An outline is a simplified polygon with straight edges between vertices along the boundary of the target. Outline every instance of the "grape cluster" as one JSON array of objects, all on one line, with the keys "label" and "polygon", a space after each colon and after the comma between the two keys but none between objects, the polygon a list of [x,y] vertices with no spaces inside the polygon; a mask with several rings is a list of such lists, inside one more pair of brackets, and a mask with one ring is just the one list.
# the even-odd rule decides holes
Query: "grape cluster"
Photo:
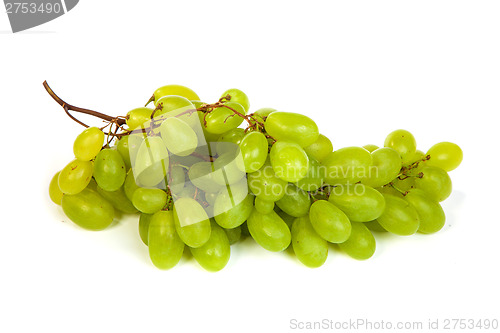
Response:
[{"label": "grape cluster", "polygon": [[[186,86],[168,85],[156,90],[147,105],[132,110],[122,117],[109,117],[93,111],[86,112],[107,120],[107,127],[89,127],[77,136],[73,146],[75,159],[54,175],[49,187],[50,200],[61,206],[67,217],[80,227],[91,230],[101,230],[110,226],[118,213],[139,214],[138,235],[148,247],[151,260],[159,269],[170,269],[179,262],[184,251],[188,249],[200,265],[210,271],[218,271],[225,267],[230,257],[230,246],[249,236],[268,251],[279,252],[291,246],[297,258],[307,267],[320,267],[328,257],[328,243],[333,243],[350,256],[359,260],[369,259],[375,253],[376,243],[372,232],[388,232],[398,235],[427,234],[437,232],[445,225],[445,215],[440,203],[450,195],[453,187],[448,173],[462,162],[462,150],[455,144],[446,141],[436,144],[425,153],[417,149],[415,138],[406,130],[396,130],[388,135],[382,148],[372,145],[334,149],[331,141],[319,132],[316,123],[307,116],[265,108],[249,113],[250,104],[247,95],[238,89],[229,89],[214,105],[201,102],[197,94]],[[48,87],[49,92],[66,110],[86,111],[61,101]]]}]

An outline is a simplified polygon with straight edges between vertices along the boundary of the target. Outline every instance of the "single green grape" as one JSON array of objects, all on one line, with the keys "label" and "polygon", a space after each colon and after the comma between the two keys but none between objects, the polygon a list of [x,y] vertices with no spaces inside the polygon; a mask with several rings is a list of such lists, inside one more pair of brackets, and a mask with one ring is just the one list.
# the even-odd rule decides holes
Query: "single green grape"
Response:
[{"label": "single green grape", "polygon": [[261,123],[263,124],[264,123],[266,118],[273,112],[277,111],[276,109],[272,108],[263,108],[259,109],[254,112],[252,118],[254,119],[250,119],[250,123],[254,125],[256,121]]},{"label": "single green grape", "polygon": [[305,191],[314,192],[322,186],[325,175],[325,168],[317,161],[313,158],[309,156],[309,168],[307,173],[305,177],[295,183],[295,185]]},{"label": "single green grape", "polygon": [[369,171],[367,177],[362,182],[372,187],[379,187],[388,184],[392,180],[397,177],[401,169],[402,165],[401,158],[398,152],[391,148],[384,147],[376,150],[371,153],[373,160],[373,165],[369,167]]},{"label": "single green grape", "polygon": [[348,240],[340,244],[339,245],[340,249],[342,250],[351,257],[358,260],[364,260],[368,259],[374,255],[376,248],[376,243],[375,239],[373,235],[367,227],[365,223],[353,222],[351,234]]},{"label": "single green grape", "polygon": [[88,161],[94,158],[98,154],[102,147],[104,142],[104,134],[99,128],[95,127],[90,127],[85,129],[82,133],[78,135],[74,142],[73,149],[74,154],[77,159],[83,161]]},{"label": "single green grape", "polygon": [[200,118],[201,116],[201,112],[196,111],[194,105],[187,99],[183,97],[170,95],[171,96],[165,96],[156,102],[156,110],[154,113],[154,117],[155,121],[159,121],[174,117],[187,123],[191,128],[196,129],[201,128]]},{"label": "single green grape", "polygon": [[440,142],[431,147],[426,153],[431,157],[426,163],[427,165],[432,166],[438,167],[448,172],[453,170],[457,168],[461,163],[463,159],[463,153],[461,148],[457,145],[453,143],[449,142]]},{"label": "single green grape", "polygon": [[126,197],[131,201],[132,201],[133,195],[136,189],[140,188],[139,187],[136,183],[132,169],[130,169],[127,174],[123,187]]},{"label": "single green grape", "polygon": [[169,164],[169,157],[168,152],[163,141],[160,137],[154,136],[152,137],[148,137],[143,141],[138,150],[133,165],[134,174],[137,183],[146,186],[155,186],[162,181],[167,176]]},{"label": "single green grape", "polygon": [[215,181],[214,167],[213,163],[207,162],[199,162],[192,165],[189,170],[188,173],[189,180],[198,188],[206,192],[218,192],[223,186]]},{"label": "single green grape", "polygon": [[137,213],[137,210],[132,203],[127,197],[125,193],[124,188],[122,187],[115,191],[107,191],[98,186],[97,186],[96,190],[102,197],[112,204],[115,209],[124,213],[129,214]]},{"label": "single green grape", "polygon": [[96,157],[94,165],[94,177],[98,185],[103,189],[110,192],[118,190],[123,184],[125,180],[127,171],[125,165],[121,156],[117,150],[107,148],[100,151]]},{"label": "single green grape", "polygon": [[418,215],[420,222],[418,232],[426,234],[434,233],[442,229],[445,223],[446,217],[441,205],[429,198],[425,192],[419,189],[412,189],[407,194],[404,199],[414,207]]},{"label": "single green grape", "polygon": [[86,188],[79,193],[72,195],[64,195],[62,199],[61,205],[64,212],[68,218],[81,227],[90,230],[102,230],[108,227],[112,223],[114,216],[114,210],[112,205],[96,192],[90,189]]},{"label": "single green grape", "polygon": [[139,224],[138,223],[139,234],[141,239],[145,245],[148,245],[148,239],[149,227],[151,219],[153,215],[154,214],[150,214],[140,213]]},{"label": "single green grape", "polygon": [[245,135],[246,134],[243,128],[235,128],[223,134],[217,139],[218,143],[216,147],[217,155],[221,155],[229,151],[237,151],[238,146]]},{"label": "single green grape", "polygon": [[275,210],[274,210],[278,215],[286,224],[290,230],[291,230],[293,223],[296,218],[296,217],[291,216],[286,213],[280,209],[279,208],[278,206],[275,206]]},{"label": "single green grape", "polygon": [[194,130],[189,125],[179,118],[171,117],[163,121],[160,127],[161,136],[166,147],[172,154],[180,156],[188,156],[194,152],[198,145],[198,138]]},{"label": "single green grape", "polygon": [[325,181],[330,185],[353,184],[366,178],[369,174],[373,161],[372,155],[365,149],[360,147],[345,147],[328,154],[322,163],[326,170]]},{"label": "single green grape", "polygon": [[127,170],[131,169],[131,164],[130,153],[131,149],[129,146],[129,135],[125,135],[118,140],[116,144],[116,148],[122,158]]},{"label": "single green grape", "polygon": [[266,250],[274,252],[279,252],[285,250],[289,245],[291,241],[291,235],[290,230],[286,223],[282,220],[278,214],[273,211],[267,214],[263,214],[254,209],[249,217],[247,221],[248,230],[255,241]]},{"label": "single green grape", "polygon": [[400,154],[403,164],[410,162],[414,155],[416,151],[416,141],[413,135],[409,132],[405,130],[400,129],[392,132],[386,137],[384,145],[385,147],[392,148]]},{"label": "single green grape", "polygon": [[320,267],[324,264],[328,256],[328,242],[319,236],[312,226],[308,216],[306,215],[295,219],[291,229],[291,240],[294,252],[298,259],[305,265],[312,268]]},{"label": "single green grape", "polygon": [[171,166],[170,168],[170,172],[168,175],[168,187],[170,190],[172,194],[177,194],[181,193],[184,188],[186,179],[186,174],[185,176],[184,168],[180,166]]},{"label": "single green grape", "polygon": [[217,192],[205,192],[205,199],[207,203],[211,206],[214,206],[216,200],[219,195],[219,193]]},{"label": "single green grape", "polygon": [[310,145],[304,148],[305,152],[311,157],[315,159],[319,162],[323,161],[333,150],[333,146],[330,140],[325,136],[321,134],[320,133],[316,141]]},{"label": "single green grape", "polygon": [[218,134],[222,134],[239,126],[243,122],[243,118],[237,114],[234,113],[234,111],[228,108],[229,107],[235,110],[242,115],[247,114],[244,108],[241,104],[234,102],[227,102],[223,104],[227,107],[225,107],[223,106],[217,108],[212,111],[206,115],[205,119],[206,123],[206,129],[209,133]]},{"label": "single green grape", "polygon": [[451,195],[452,189],[452,184],[451,179],[446,171],[438,167],[430,166],[426,166],[421,169],[422,177],[415,177],[415,187],[422,190],[428,194],[429,198],[435,201],[439,202],[443,201]]},{"label": "single green grape", "polygon": [[380,148],[376,145],[372,144],[366,144],[368,145],[364,145],[363,148],[367,150],[371,153],[372,153],[376,150]]},{"label": "single green grape", "polygon": [[146,188],[138,187],[134,192],[131,200],[135,208],[144,213],[149,214],[153,214],[162,209],[166,205],[167,201],[167,194],[163,190],[155,188]]},{"label": "single green grape", "polygon": [[274,201],[271,201],[265,200],[260,197],[255,197],[255,201],[254,203],[255,209],[259,212],[263,214],[267,214],[274,210],[275,205]]},{"label": "single green grape", "polygon": [[155,91],[153,95],[154,96],[155,106],[158,100],[165,96],[174,95],[180,96],[185,98],[189,100],[198,100],[200,99],[198,95],[191,89],[185,86],[172,84],[173,85],[169,85],[163,86],[159,88]]},{"label": "single green grape", "polygon": [[175,201],[174,206],[174,217],[176,229],[179,236],[185,244],[192,248],[196,248],[201,246],[209,240],[211,232],[210,220],[202,206],[195,200],[191,198],[180,198]]},{"label": "single green grape", "polygon": [[233,88],[225,91],[221,96],[221,98],[224,98],[229,95],[230,97],[230,101],[238,103],[242,105],[246,113],[248,112],[250,107],[250,103],[247,95],[242,91],[238,89]]},{"label": "single green grape", "polygon": [[309,168],[309,158],[301,146],[297,143],[284,141],[277,141],[272,147],[270,153],[270,161],[273,169],[277,177],[288,182],[296,182],[302,179],[307,175]]},{"label": "single green grape", "polygon": [[224,231],[225,231],[230,245],[232,245],[238,242],[242,237],[242,233],[241,226],[238,226],[238,227],[230,229],[224,229]]},{"label": "single green grape", "polygon": [[285,195],[279,200],[275,203],[278,207],[289,215],[295,217],[299,217],[304,216],[308,214],[311,203],[311,199],[308,193],[294,185],[289,183],[285,189]]},{"label": "single green grape", "polygon": [[226,191],[222,191],[215,201],[214,210],[215,220],[222,228],[234,228],[239,226],[246,221],[253,209],[253,197],[249,194],[243,197],[243,201],[231,192]]},{"label": "single green grape", "polygon": [[402,198],[387,194],[383,194],[386,204],[385,210],[382,215],[377,218],[378,223],[386,230],[397,235],[407,236],[416,233],[419,227],[420,221],[417,212],[414,207]]},{"label": "single green grape", "polygon": [[407,167],[418,161],[422,163],[425,157],[425,154],[421,151],[417,149],[411,158],[407,163],[406,163],[402,165]]},{"label": "single green grape", "polygon": [[342,210],[352,222],[367,222],[378,218],[384,212],[385,206],[385,201],[383,195],[376,190],[368,186],[361,184],[353,184],[349,185],[343,185],[335,187],[330,194],[329,201]]},{"label": "single green grape", "polygon": [[309,213],[309,218],[312,225],[316,232],[324,239],[333,243],[341,243],[347,240],[351,232],[351,222],[344,212],[343,212],[333,204],[325,200],[317,200],[311,205]]},{"label": "single green grape", "polygon": [[174,267],[181,259],[184,249],[184,244],[177,234],[174,221],[173,214],[171,211],[159,211],[151,217],[148,230],[148,244],[150,259],[156,267],[166,270]]},{"label": "single green grape", "polygon": [[250,189],[256,196],[269,201],[276,201],[282,198],[285,194],[284,190],[287,184],[287,182],[277,177],[268,159],[262,167],[262,168],[254,172],[247,175],[248,184]]},{"label": "single green grape", "polygon": [[63,193],[60,189],[58,183],[58,179],[60,172],[59,170],[53,177],[49,185],[49,195],[51,200],[58,205],[61,205],[62,197],[63,197]]},{"label": "single green grape", "polygon": [[372,220],[374,221],[364,222],[364,224],[369,230],[379,232],[386,232],[388,231],[384,229],[377,220]]},{"label": "single green grape", "polygon": [[227,265],[230,257],[230,243],[225,231],[215,223],[211,223],[211,229],[210,239],[201,246],[196,248],[190,248],[192,255],[201,266],[208,271],[215,272],[219,271]]},{"label": "single green grape", "polygon": [[89,183],[92,177],[94,167],[92,162],[88,161],[83,161],[76,159],[72,161],[61,170],[58,177],[58,186],[61,191],[65,194],[73,195],[78,193],[85,189]]},{"label": "single green grape", "polygon": [[242,170],[248,173],[254,172],[260,169],[264,164],[267,158],[268,154],[268,144],[267,139],[263,133],[254,131],[249,133],[244,136],[239,144],[242,159],[238,162],[238,167]]},{"label": "single green grape", "polygon": [[301,114],[277,111],[270,113],[265,122],[265,128],[269,135],[279,141],[290,141],[295,142],[302,147],[306,147],[314,143],[318,139],[319,135],[318,127],[314,121],[308,117]]},{"label": "single green grape", "polygon": [[151,117],[153,110],[149,108],[145,107],[139,107],[141,108],[136,108],[128,112],[126,118],[126,122],[129,130],[133,130],[139,128],[145,128],[149,127],[149,122],[151,121]]}]

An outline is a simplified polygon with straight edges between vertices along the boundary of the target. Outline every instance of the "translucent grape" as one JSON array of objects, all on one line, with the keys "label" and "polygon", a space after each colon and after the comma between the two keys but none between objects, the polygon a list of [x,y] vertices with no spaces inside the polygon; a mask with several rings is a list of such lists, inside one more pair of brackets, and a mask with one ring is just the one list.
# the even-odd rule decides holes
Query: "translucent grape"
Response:
[{"label": "translucent grape", "polygon": [[133,195],[136,189],[140,188],[139,187],[136,183],[132,170],[129,170],[126,177],[123,187],[126,197],[131,201],[132,201]]},{"label": "translucent grape", "polygon": [[95,127],[90,127],[85,129],[82,133],[78,135],[74,142],[73,149],[74,154],[77,159],[83,161],[88,161],[94,158],[98,154],[102,147],[104,142],[104,134],[99,128]]},{"label": "translucent grape", "polygon": [[161,182],[166,176],[168,172],[169,160],[168,152],[163,141],[160,137],[154,136],[156,137],[148,137],[143,141],[138,150],[135,159],[135,163],[133,163],[133,169],[137,184],[138,183],[145,186],[154,186]]},{"label": "translucent grape", "polygon": [[291,230],[292,244],[294,252],[298,259],[306,266],[313,268],[322,266],[325,262],[328,256],[328,242],[318,235],[312,226],[308,216],[304,216],[295,219],[292,226]]},{"label": "translucent grape", "polygon": [[319,162],[323,161],[329,153],[330,154],[333,150],[333,146],[330,140],[325,136],[321,134],[320,133],[316,141],[310,145],[304,148],[305,152],[311,157],[315,159]]},{"label": "translucent grape", "polygon": [[360,184],[354,184],[350,185],[343,185],[332,189],[329,200],[332,203],[343,211],[352,222],[367,222],[376,219],[384,212],[385,206],[385,200],[381,193],[371,187]]},{"label": "translucent grape", "polygon": [[127,169],[127,170],[131,168],[131,164],[130,153],[131,148],[129,146],[129,135],[125,135],[118,140],[116,144],[116,148],[119,153],[120,154]]},{"label": "translucent grape", "polygon": [[290,230],[286,223],[282,220],[278,214],[274,212],[274,211],[268,214],[263,214],[254,209],[247,221],[248,230],[255,241],[266,250],[274,252],[279,252],[285,250],[289,245],[291,241],[291,235]]},{"label": "translucent grape", "polygon": [[241,160],[241,156],[238,155],[234,152],[226,152],[218,157],[213,164],[214,172],[213,178],[219,185],[233,184],[241,180],[245,176],[245,172],[241,170],[238,166],[238,160]]},{"label": "translucent grape", "polygon": [[137,213],[137,210],[132,203],[127,197],[124,191],[123,187],[121,187],[115,191],[108,191],[104,190],[100,187],[97,187],[97,192],[112,205],[115,209],[124,213],[129,214]]},{"label": "translucent grape", "polygon": [[421,178],[417,177],[415,180],[415,187],[422,190],[428,194],[429,198],[435,201],[439,202],[443,201],[448,198],[452,191],[452,183],[450,178],[447,172],[440,168],[431,166],[426,166],[421,169],[422,176]]},{"label": "translucent grape", "polygon": [[225,98],[228,94],[230,97],[230,101],[238,103],[242,105],[246,113],[247,112],[248,112],[250,107],[250,103],[247,95],[242,91],[238,89],[233,88],[233,89],[226,90],[221,96],[221,98]]},{"label": "translucent grape", "polygon": [[394,234],[406,236],[416,233],[419,227],[420,221],[417,212],[414,207],[402,198],[388,194],[384,194],[384,198],[386,203],[386,208],[382,215],[377,218],[378,223],[386,230]]},{"label": "translucent grape", "polygon": [[209,240],[199,247],[195,248],[190,248],[192,255],[201,266],[208,271],[215,272],[219,271],[227,265],[230,257],[230,244],[225,231],[215,223],[212,223],[212,228]]},{"label": "translucent grape", "polygon": [[265,200],[260,197],[255,197],[255,203],[254,201],[255,208],[257,211],[263,214],[267,214],[274,210],[275,205],[276,204],[272,201]]},{"label": "translucent grape", "polygon": [[443,210],[440,204],[430,199],[426,193],[421,190],[417,189],[413,189],[405,196],[405,200],[411,204],[415,209],[418,215],[420,222],[418,232],[428,234],[436,232],[442,229],[445,223],[446,218]]},{"label": "translucent grape", "polygon": [[242,235],[241,226],[238,227],[230,229],[224,229],[224,231],[225,231],[230,245],[232,245],[236,243],[241,239]]},{"label": "translucent grape", "polygon": [[153,215],[154,214],[149,214],[141,213],[140,215],[138,228],[139,230],[139,234],[141,239],[145,245],[148,245],[148,239],[149,227],[151,219]]},{"label": "translucent grape", "polygon": [[409,162],[413,157],[416,151],[416,141],[413,135],[409,132],[405,130],[400,129],[392,132],[386,137],[384,145],[386,147],[392,148],[397,151],[400,155],[402,159],[402,163],[405,164]]},{"label": "translucent grape", "polygon": [[245,133],[244,129],[240,128],[235,128],[223,134],[217,139],[217,142],[222,143],[231,143],[235,145],[221,144],[217,144],[216,149],[217,153],[220,155],[229,151],[233,151],[237,150],[237,144],[238,146],[246,133]]},{"label": "translucent grape", "polygon": [[107,148],[100,151],[96,157],[94,167],[94,177],[99,187],[107,191],[117,191],[123,184],[126,177],[126,168],[122,158],[118,151],[108,148]]},{"label": "translucent grape", "polygon": [[372,187],[379,187],[388,184],[392,180],[397,177],[401,169],[402,165],[401,158],[397,151],[391,148],[380,148],[371,153],[373,160],[373,166],[369,168],[368,176],[362,182]]},{"label": "translucent grape", "polygon": [[211,229],[210,222],[206,212],[198,202],[191,198],[180,198],[175,201],[174,206],[174,217],[176,229],[179,236],[187,246],[194,248],[200,247],[210,239]]},{"label": "translucent grape", "polygon": [[148,232],[148,244],[150,259],[156,267],[166,270],[175,266],[181,259],[184,249],[184,244],[177,234],[174,221],[173,214],[171,211],[160,211],[151,216]]},{"label": "translucent grape", "polygon": [[227,191],[223,191],[217,198],[215,202],[214,209],[215,220],[221,227],[228,228],[234,228],[240,226],[244,222],[245,222],[252,211],[253,207],[253,197],[250,195],[243,196],[244,199],[238,198],[238,194],[235,195],[231,192]]},{"label": "translucent grape", "polygon": [[[206,129],[209,133],[218,134],[222,134],[239,126],[243,122],[243,118],[236,114],[230,109],[225,107],[220,107],[215,109],[206,115],[205,119],[206,123]],[[233,102],[224,103],[224,105],[231,108],[244,115],[247,113],[244,108],[241,104]]]},{"label": "translucent grape", "polygon": [[239,168],[247,173],[251,173],[256,171],[260,169],[264,164],[268,155],[268,144],[267,139],[263,133],[254,131],[249,133],[244,136],[239,145],[240,147],[243,165],[240,163],[238,163]]},{"label": "translucent grape", "polygon": [[274,172],[272,168],[268,159],[261,169],[248,175],[248,184],[250,189],[256,196],[260,197],[265,200],[272,201],[276,201],[282,198],[285,194],[284,190],[287,182],[277,177]]},{"label": "translucent grape", "polygon": [[201,127],[200,118],[200,112],[195,111],[194,105],[187,99],[183,97],[170,95],[163,97],[157,101],[157,109],[154,114],[154,117],[156,120],[161,119],[166,119],[171,117],[175,117],[187,123],[191,128],[196,129]]},{"label": "translucent grape", "polygon": [[295,183],[295,185],[305,191],[313,192],[322,186],[325,175],[325,168],[318,163],[314,158],[309,157],[309,168],[307,173],[305,177]]},{"label": "translucent grape", "polygon": [[293,142],[277,141],[272,147],[270,153],[270,161],[273,169],[277,177],[289,182],[297,182],[306,176],[309,169],[309,158],[301,146]]},{"label": "translucent grape", "polygon": [[156,106],[156,101],[165,96],[174,95],[181,96],[189,100],[198,100],[200,99],[198,95],[191,89],[187,87],[180,85],[167,85],[159,88],[154,92],[154,96],[155,104]]},{"label": "translucent grape", "polygon": [[380,148],[376,145],[372,144],[366,144],[368,145],[364,145],[363,148],[367,150],[371,153]]},{"label": "translucent grape", "polygon": [[219,194],[217,193],[219,192],[205,192],[205,199],[207,203],[211,206],[214,206],[216,200]]},{"label": "translucent grape", "polygon": [[58,185],[60,190],[65,194],[76,194],[80,192],[86,188],[92,177],[93,171],[93,163],[89,161],[83,161],[75,159],[63,168],[60,172],[58,178]]},{"label": "translucent grape", "polygon": [[219,191],[223,186],[215,181],[215,176],[213,170],[213,164],[209,162],[199,162],[192,165],[188,172],[189,179],[195,186],[206,192],[215,192]]},{"label": "translucent grape", "polygon": [[171,166],[171,167],[168,179],[168,186],[172,194],[177,194],[181,193],[184,188],[186,179],[185,176],[184,168],[179,166]]},{"label": "translucent grape", "polygon": [[267,118],[265,122],[265,129],[272,137],[279,141],[290,141],[295,142],[302,147],[306,147],[314,143],[318,139],[319,135],[318,127],[314,121],[308,117],[300,114],[276,111],[278,112],[272,112]]},{"label": "translucent grape", "polygon": [[58,183],[58,179],[60,172],[57,172],[53,177],[49,185],[49,195],[52,201],[58,205],[61,205],[63,194],[59,187]]},{"label": "translucent grape", "polygon": [[77,194],[73,195],[65,195],[63,196],[61,205],[64,212],[68,218],[81,227],[90,230],[101,230],[107,228],[112,223],[114,216],[114,207],[95,191],[86,188]]},{"label": "translucent grape", "polygon": [[279,200],[275,203],[278,207],[289,215],[295,217],[299,217],[307,215],[309,211],[311,204],[311,200],[309,194],[305,191],[299,188],[293,184],[288,184],[285,189],[285,195]]},{"label": "translucent grape", "polygon": [[167,194],[163,190],[155,188],[146,188],[138,187],[134,192],[132,198],[132,202],[135,207],[140,211],[147,214],[153,214],[162,209],[166,205],[167,201]]},{"label": "translucent grape", "polygon": [[160,127],[160,132],[167,149],[173,154],[180,156],[186,156],[192,154],[198,146],[198,137],[192,128],[182,120],[175,117],[170,117],[163,121]]},{"label": "translucent grape", "polygon": [[359,147],[346,147],[337,150],[327,155],[327,156],[322,163],[326,169],[325,181],[329,184],[333,185],[346,184],[353,184],[367,177],[370,171],[373,161],[371,154],[366,149]]},{"label": "translucent grape", "polygon": [[365,260],[373,256],[375,252],[376,248],[376,243],[375,239],[370,231],[366,226],[365,223],[353,222],[351,234],[348,240],[340,244],[339,245],[340,249],[342,250],[351,257],[358,260]]},{"label": "translucent grape", "polygon": [[453,143],[449,142],[440,142],[431,147],[427,152],[430,157],[429,161],[426,162],[427,165],[432,166],[438,167],[448,172],[453,170],[457,168],[461,163],[463,159],[463,153],[461,148],[457,145]]},{"label": "translucent grape", "polygon": [[127,113],[126,122],[129,129],[129,130],[133,130],[139,128],[144,128],[149,125],[149,124],[153,110],[149,108],[145,107],[141,107],[132,110]]},{"label": "translucent grape", "polygon": [[315,231],[324,239],[333,243],[341,243],[347,240],[351,232],[351,223],[345,213],[331,203],[325,200],[317,200],[310,206],[309,217],[310,221]]}]

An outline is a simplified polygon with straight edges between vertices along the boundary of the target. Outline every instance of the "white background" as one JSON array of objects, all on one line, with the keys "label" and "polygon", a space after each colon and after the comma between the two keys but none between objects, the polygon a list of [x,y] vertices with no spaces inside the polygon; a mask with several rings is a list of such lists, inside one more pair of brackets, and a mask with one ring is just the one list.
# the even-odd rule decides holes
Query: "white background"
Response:
[{"label": "white background", "polygon": [[[0,264],[0,332],[290,332],[290,319],[301,321],[367,319],[373,321],[424,321],[424,329],[429,319],[466,318],[499,318],[499,265],[498,116],[500,104],[500,3],[496,1],[154,1],[108,1],[86,0],[60,18],[20,34],[11,34],[6,14],[0,12],[0,106],[2,129]],[[72,159],[72,141],[81,130],[43,90],[44,79],[68,102],[118,116],[144,103],[158,86],[173,83],[189,85],[207,102],[215,102],[223,91],[234,86],[249,94],[253,110],[266,106],[311,116],[336,147],[382,143],[388,132],[401,127],[415,134],[420,149],[425,150],[438,141],[454,141],[463,148],[465,158],[460,168],[450,173],[454,183],[453,195],[442,204],[448,217],[445,228],[435,235],[403,237],[377,235],[377,252],[372,259],[359,263],[332,247],[326,264],[318,269],[308,269],[287,253],[269,253],[248,240],[233,247],[229,265],[219,273],[207,273],[191,258],[169,271],[160,271],[152,265],[138,235],[136,219],[126,219],[107,231],[92,232],[79,229],[49,200],[47,188],[52,175]]]}]

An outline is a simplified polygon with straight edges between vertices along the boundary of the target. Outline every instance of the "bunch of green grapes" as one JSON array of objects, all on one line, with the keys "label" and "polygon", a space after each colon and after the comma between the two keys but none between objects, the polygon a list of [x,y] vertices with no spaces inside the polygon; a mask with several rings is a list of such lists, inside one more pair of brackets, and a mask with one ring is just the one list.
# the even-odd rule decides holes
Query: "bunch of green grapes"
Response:
[{"label": "bunch of green grapes", "polygon": [[439,203],[451,194],[451,181],[448,173],[462,162],[462,151],[457,145],[447,142],[437,143],[425,153],[418,150],[413,135],[405,130],[397,130],[388,135],[382,148],[373,145],[340,148],[334,151],[332,142],[318,131],[316,122],[304,115],[265,108],[249,113],[250,104],[247,95],[238,89],[227,90],[215,104],[203,103],[195,92],[185,86],[169,85],[157,89],[149,101],[154,107],[141,107],[129,111],[125,117],[111,118],[108,131],[91,126],[77,136],[73,147],[75,159],[54,175],[49,187],[50,197],[76,225],[89,230],[101,230],[110,226],[119,214],[138,214],[138,235],[148,248],[152,263],[160,269],[170,269],[180,261],[184,251],[189,251],[202,267],[210,271],[218,271],[227,266],[232,246],[249,236],[267,251],[280,252],[291,247],[299,261],[310,268],[324,265],[328,255],[329,243],[333,243],[350,256],[359,260],[369,259],[375,252],[376,244],[373,232],[388,232],[398,235],[438,232],[444,225],[445,215]]}]

